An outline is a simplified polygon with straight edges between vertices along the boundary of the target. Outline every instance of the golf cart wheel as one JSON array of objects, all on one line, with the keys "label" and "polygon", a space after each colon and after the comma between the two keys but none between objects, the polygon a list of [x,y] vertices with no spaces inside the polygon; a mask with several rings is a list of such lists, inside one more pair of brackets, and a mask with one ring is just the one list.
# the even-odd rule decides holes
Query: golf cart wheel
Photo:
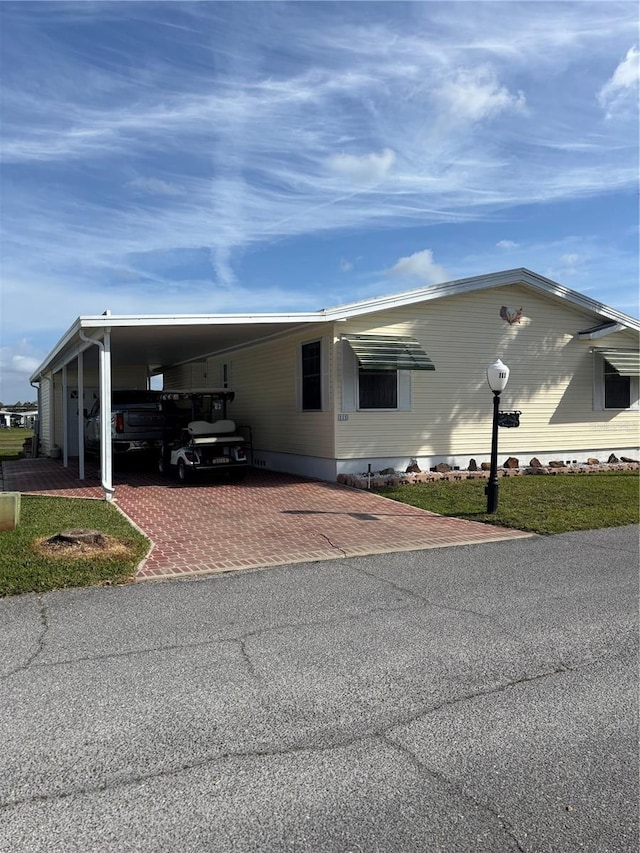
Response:
[{"label": "golf cart wheel", "polygon": [[181,482],[186,483],[190,478],[190,472],[185,463],[181,458],[178,462],[177,470],[177,474],[178,478]]},{"label": "golf cart wheel", "polygon": [[158,459],[158,470],[160,474],[167,474],[167,463],[163,454]]}]

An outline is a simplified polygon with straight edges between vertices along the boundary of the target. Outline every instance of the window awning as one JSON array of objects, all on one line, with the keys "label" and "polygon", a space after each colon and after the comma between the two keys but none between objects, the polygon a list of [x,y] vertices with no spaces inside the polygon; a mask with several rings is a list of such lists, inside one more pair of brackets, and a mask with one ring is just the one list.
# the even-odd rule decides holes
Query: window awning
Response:
[{"label": "window awning", "polygon": [[347,341],[354,352],[362,369],[374,371],[387,370],[435,370],[434,364],[418,342],[412,337],[369,335],[344,335],[343,339]]},{"label": "window awning", "polygon": [[622,376],[640,376],[640,351],[628,350],[619,350],[597,349],[596,351],[600,355]]}]

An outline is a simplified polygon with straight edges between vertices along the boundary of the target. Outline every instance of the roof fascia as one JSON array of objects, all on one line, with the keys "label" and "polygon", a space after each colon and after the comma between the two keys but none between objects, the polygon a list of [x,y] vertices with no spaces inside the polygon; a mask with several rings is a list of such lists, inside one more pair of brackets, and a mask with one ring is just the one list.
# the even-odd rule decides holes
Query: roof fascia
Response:
[{"label": "roof fascia", "polygon": [[277,323],[284,323],[301,324],[315,322],[322,322],[327,319],[322,312],[306,312],[308,313],[268,314],[230,314],[208,315],[110,315],[106,324],[104,316],[81,316],[79,320],[83,329],[101,328],[108,327],[112,328],[145,327],[149,328],[166,326],[221,325],[242,325],[252,324],[261,325]]}]

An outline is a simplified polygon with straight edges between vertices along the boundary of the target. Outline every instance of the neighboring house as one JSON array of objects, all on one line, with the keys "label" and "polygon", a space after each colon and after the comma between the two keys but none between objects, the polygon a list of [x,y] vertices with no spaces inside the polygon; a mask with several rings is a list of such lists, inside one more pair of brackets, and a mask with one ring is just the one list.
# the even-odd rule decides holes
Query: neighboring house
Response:
[{"label": "neighboring house", "polygon": [[529,271],[521,269],[470,278],[303,314],[211,315],[127,317],[80,317],[31,379],[40,383],[41,444],[46,450],[56,443],[77,456],[81,444],[66,423],[74,393],[95,393],[106,378],[112,387],[146,387],[150,374],[163,373],[165,388],[231,387],[237,393],[229,415],[238,423],[252,427],[255,465],[334,481],[340,473],[357,473],[391,467],[402,470],[415,458],[423,471],[442,461],[465,468],[472,457],[479,463],[489,458],[493,398],[486,382],[486,367],[499,357],[511,368],[510,380],[502,396],[501,410],[520,410],[520,428],[500,430],[500,454],[518,456],[526,465],[531,457],[584,461],[588,455],[607,458],[610,453],[638,458],[640,323],[635,319]]},{"label": "neighboring house", "polygon": [[13,427],[33,428],[38,414],[38,410],[28,411],[0,410],[0,427],[6,428]]}]

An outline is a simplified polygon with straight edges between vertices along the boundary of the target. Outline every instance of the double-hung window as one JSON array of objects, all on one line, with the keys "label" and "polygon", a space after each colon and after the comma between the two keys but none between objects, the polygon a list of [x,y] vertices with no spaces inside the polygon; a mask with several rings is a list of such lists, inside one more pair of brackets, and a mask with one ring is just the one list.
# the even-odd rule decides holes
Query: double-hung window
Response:
[{"label": "double-hung window", "polygon": [[302,344],[300,349],[301,359],[300,389],[301,393],[301,410],[306,411],[320,411],[322,407],[322,361],[321,340]]}]

